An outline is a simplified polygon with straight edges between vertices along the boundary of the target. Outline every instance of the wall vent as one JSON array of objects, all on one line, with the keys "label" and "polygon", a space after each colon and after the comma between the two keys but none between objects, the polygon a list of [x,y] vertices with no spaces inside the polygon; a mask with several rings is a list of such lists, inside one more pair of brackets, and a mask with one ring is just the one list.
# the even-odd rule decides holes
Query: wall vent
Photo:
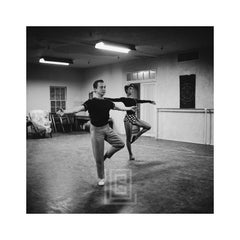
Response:
[{"label": "wall vent", "polygon": [[178,62],[188,61],[192,60],[199,59],[199,55],[198,51],[193,51],[195,52],[190,52],[178,54]]}]

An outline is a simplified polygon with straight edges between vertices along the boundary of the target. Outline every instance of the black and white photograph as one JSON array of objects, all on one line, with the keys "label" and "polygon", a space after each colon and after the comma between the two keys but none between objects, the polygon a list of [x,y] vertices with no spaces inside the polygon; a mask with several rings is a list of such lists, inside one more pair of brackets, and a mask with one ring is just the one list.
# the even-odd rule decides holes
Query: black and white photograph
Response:
[{"label": "black and white photograph", "polygon": [[73,1],[47,1],[1,1],[1,119],[1,172],[0,177],[1,201],[1,239],[48,240],[82,239],[115,240],[135,239],[140,240],[161,239],[168,240],[239,239],[238,222],[240,212],[239,137],[240,128],[239,101],[239,20],[239,5],[237,1],[163,1],[159,0],[139,1]]},{"label": "black and white photograph", "polygon": [[26,26],[27,80],[26,84],[27,102],[26,110],[27,164],[27,192],[26,213],[32,213],[159,213],[214,213],[214,78],[213,74],[214,26],[155,27],[151,26],[140,27],[132,26],[125,27],[37,26]]}]

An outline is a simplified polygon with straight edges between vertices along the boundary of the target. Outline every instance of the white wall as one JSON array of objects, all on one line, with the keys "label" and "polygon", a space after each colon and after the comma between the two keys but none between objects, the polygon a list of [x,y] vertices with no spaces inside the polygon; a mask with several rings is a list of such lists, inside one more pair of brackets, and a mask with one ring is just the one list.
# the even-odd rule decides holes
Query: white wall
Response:
[{"label": "white wall", "polygon": [[[123,88],[126,83],[126,74],[129,72],[152,69],[157,69],[156,86],[156,98],[157,108],[179,108],[180,104],[179,75],[196,74],[196,108],[204,109],[203,108],[213,109],[213,68],[212,49],[201,49],[199,52],[199,59],[183,62],[177,62],[177,54],[170,54],[158,58],[146,59],[142,59],[90,69],[85,70],[83,77],[84,81],[82,86],[85,98],[88,98],[88,92],[92,90],[92,83],[98,79],[102,79],[106,82],[107,88],[106,96],[115,97],[125,96]],[[199,143],[203,143],[203,124],[201,115],[195,113],[181,114],[172,112],[168,117],[159,116],[159,120],[164,127],[164,132],[169,134],[166,138],[166,134],[157,133],[159,138]],[[123,118],[125,113],[119,113],[115,111],[111,111],[111,116],[113,117],[117,131],[124,134]],[[183,124],[178,125],[170,124],[171,119]],[[211,119],[209,128],[213,131],[213,121]],[[180,126],[182,130],[176,131],[172,130]],[[211,131],[211,141],[211,145],[213,142],[213,134]],[[189,118],[189,121],[184,121]]]},{"label": "white wall", "polygon": [[[195,109],[214,109],[213,96],[213,66],[212,51],[208,49],[204,49],[199,52],[199,59],[185,62],[178,62],[175,54],[164,57],[159,62],[157,73],[158,95],[157,106],[160,108],[180,108],[179,93],[180,95],[179,86],[179,76],[181,75],[196,74],[196,96]],[[159,128],[157,134],[159,139],[165,139],[206,144],[213,144],[213,113],[207,115],[207,129],[205,129],[205,120],[204,113],[193,113],[195,112],[187,113],[171,111],[167,112],[158,112],[158,124]]]},{"label": "white wall", "polygon": [[159,59],[157,66],[157,80],[158,98],[157,103],[158,107],[165,108],[179,108],[180,104],[179,97],[180,99],[179,82],[179,76],[181,75],[196,74],[196,108],[213,108],[213,64],[211,58],[211,51],[207,49],[200,50],[199,59],[190,61],[180,62],[177,61],[177,54],[168,55]]},{"label": "white wall", "polygon": [[158,116],[157,137],[162,139],[179,141],[199,143],[200,144],[206,144],[213,145],[213,111],[207,110],[205,114],[205,109],[191,110],[169,109],[158,109]]},{"label": "white wall", "polygon": [[81,103],[82,95],[81,86],[82,76],[81,71],[63,66],[57,66],[37,64],[29,64],[27,67],[27,114],[31,110],[38,109],[42,109],[50,111],[50,86],[67,86],[67,108],[71,108]]},{"label": "white wall", "polygon": [[[67,108],[70,108],[87,100],[89,92],[93,90],[92,83],[98,79],[103,79],[107,86],[106,97],[118,97],[125,96],[124,87],[126,83],[126,74],[129,72],[152,69],[157,69],[156,86],[156,98],[157,108],[179,108],[180,103],[179,96],[179,75],[196,74],[196,108],[202,108],[214,109],[213,98],[213,62],[211,49],[201,49],[199,52],[199,59],[190,61],[182,62],[177,62],[177,54],[172,54],[150,59],[142,59],[100,67],[86,69],[82,71],[70,68],[36,65],[32,65],[28,66],[27,86],[27,111],[34,109],[45,109],[50,110],[49,93],[49,86],[67,86],[68,90]],[[171,114],[158,116],[158,124],[165,129],[163,134],[159,129],[157,133],[158,138],[199,143],[203,143],[201,139],[203,139],[203,127],[202,116],[195,113],[181,114],[172,112]],[[123,120],[125,113],[117,111],[111,111],[110,114],[114,121],[115,128],[117,132],[124,134],[124,127]],[[209,121],[209,130],[207,134],[211,135],[211,139],[210,144],[213,144],[213,113]],[[179,123],[177,126],[174,122]]]}]

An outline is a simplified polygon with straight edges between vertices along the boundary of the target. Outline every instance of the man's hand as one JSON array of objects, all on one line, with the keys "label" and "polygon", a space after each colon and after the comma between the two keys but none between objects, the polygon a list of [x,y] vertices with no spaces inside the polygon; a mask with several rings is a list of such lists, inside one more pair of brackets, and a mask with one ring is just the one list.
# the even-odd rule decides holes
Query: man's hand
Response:
[{"label": "man's hand", "polygon": [[60,109],[55,113],[58,115],[63,116],[64,114],[64,110],[62,108],[58,108]]},{"label": "man's hand", "polygon": [[156,105],[156,102],[155,101],[151,101],[151,104]]},{"label": "man's hand", "polygon": [[137,106],[126,107],[124,106],[125,107],[120,107],[116,105],[115,104],[114,110],[125,111],[134,111],[135,112],[137,108]]},{"label": "man's hand", "polygon": [[137,106],[132,106],[128,108],[130,109],[128,110],[131,110],[135,112],[137,110]]}]

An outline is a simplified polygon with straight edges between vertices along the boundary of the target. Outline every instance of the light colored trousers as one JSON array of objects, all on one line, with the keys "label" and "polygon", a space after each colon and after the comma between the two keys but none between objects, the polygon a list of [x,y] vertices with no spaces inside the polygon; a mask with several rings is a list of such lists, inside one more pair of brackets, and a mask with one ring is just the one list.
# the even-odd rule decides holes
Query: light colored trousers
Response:
[{"label": "light colored trousers", "polygon": [[125,144],[124,143],[118,135],[114,132],[112,128],[110,128],[109,124],[99,127],[95,127],[95,126],[91,124],[90,128],[91,138],[93,153],[96,163],[98,176],[100,179],[104,178],[104,140],[108,142],[111,146],[109,150],[106,152],[107,158],[111,158],[113,154],[123,148]]}]

